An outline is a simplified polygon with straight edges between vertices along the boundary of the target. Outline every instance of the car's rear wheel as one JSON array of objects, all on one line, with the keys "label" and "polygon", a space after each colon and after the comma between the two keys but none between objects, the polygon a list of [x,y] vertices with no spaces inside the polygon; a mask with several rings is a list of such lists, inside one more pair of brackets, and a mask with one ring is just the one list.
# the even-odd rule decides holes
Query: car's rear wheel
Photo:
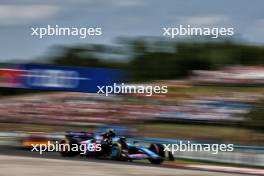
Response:
[{"label": "car's rear wheel", "polygon": [[79,152],[78,151],[74,151],[72,150],[73,146],[73,145],[77,145],[76,141],[72,140],[71,140],[65,139],[67,140],[62,140],[60,143],[60,153],[62,156],[69,157],[73,157],[79,154]]},{"label": "car's rear wheel", "polygon": [[116,143],[112,145],[111,152],[111,156],[113,159],[120,160],[122,159],[122,148],[121,144],[117,143]]}]

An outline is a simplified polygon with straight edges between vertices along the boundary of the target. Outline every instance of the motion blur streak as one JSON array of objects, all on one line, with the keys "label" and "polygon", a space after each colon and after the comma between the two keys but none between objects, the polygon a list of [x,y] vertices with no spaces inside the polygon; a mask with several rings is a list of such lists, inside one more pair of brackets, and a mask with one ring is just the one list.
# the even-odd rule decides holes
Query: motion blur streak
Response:
[{"label": "motion blur streak", "polygon": [[[0,175],[43,176],[77,176],[81,175],[102,176],[134,175],[151,176],[233,176],[235,172],[246,172],[245,175],[252,171],[258,175],[263,175],[264,159],[264,38],[263,31],[264,25],[263,0],[224,0],[218,1],[174,0],[51,0],[0,0],[0,155],[9,155],[0,157]],[[66,146],[85,144],[102,144],[102,152],[84,152],[63,150],[59,152],[31,152],[33,146],[49,146],[49,141],[53,144],[57,142]],[[209,150],[191,150],[164,151],[164,144],[180,145],[181,141],[209,148]],[[211,168],[217,173],[198,170]],[[122,90],[122,82],[130,88]],[[230,144],[230,149],[225,151],[225,144]],[[209,146],[214,146],[215,152],[210,152]],[[192,165],[191,170],[185,170],[187,165]]]},{"label": "motion blur streak", "polygon": [[235,174],[217,173],[202,171],[191,171],[180,169],[175,169],[155,167],[137,166],[133,165],[129,165],[118,163],[111,164],[111,163],[90,162],[78,161],[73,161],[50,159],[32,158],[26,157],[8,156],[0,155],[1,173],[7,176],[19,175],[22,176],[34,175],[45,176],[47,175],[52,176],[64,175],[65,176],[83,176],[84,174],[88,176],[101,176],[105,175],[112,176],[125,176],[123,175],[132,176],[136,175],[153,176],[175,176],[175,174],[182,175],[208,176],[214,175],[215,176],[239,176],[239,174]]}]

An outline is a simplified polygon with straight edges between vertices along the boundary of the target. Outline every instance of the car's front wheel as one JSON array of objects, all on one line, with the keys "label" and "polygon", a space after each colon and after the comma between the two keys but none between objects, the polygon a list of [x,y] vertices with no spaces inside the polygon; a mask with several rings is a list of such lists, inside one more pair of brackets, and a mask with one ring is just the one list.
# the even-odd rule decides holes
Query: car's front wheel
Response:
[{"label": "car's front wheel", "polygon": [[165,155],[164,149],[163,145],[159,144],[151,144],[149,148],[150,150],[160,156],[161,157],[156,159],[154,158],[150,158],[149,161],[153,164],[160,164],[164,161]]}]

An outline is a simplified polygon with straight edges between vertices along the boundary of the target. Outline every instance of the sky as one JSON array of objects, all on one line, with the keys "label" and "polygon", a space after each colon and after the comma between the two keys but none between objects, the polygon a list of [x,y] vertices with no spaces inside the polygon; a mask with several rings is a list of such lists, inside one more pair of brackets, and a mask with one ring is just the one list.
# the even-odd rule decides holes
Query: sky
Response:
[{"label": "sky", "polygon": [[[233,27],[235,32],[235,36],[245,42],[264,45],[264,0],[164,0],[0,0],[0,62],[7,62],[10,60],[24,60],[36,58],[47,55],[52,55],[50,48],[55,45],[73,45],[85,43],[92,43],[109,44],[114,43],[116,38],[122,36],[130,37],[151,36],[162,36],[162,27],[169,26],[187,25]],[[83,39],[75,37],[48,37],[41,39],[31,36],[31,27],[45,27],[48,25],[58,25],[64,27],[102,27],[103,32],[103,36],[90,37]]]}]

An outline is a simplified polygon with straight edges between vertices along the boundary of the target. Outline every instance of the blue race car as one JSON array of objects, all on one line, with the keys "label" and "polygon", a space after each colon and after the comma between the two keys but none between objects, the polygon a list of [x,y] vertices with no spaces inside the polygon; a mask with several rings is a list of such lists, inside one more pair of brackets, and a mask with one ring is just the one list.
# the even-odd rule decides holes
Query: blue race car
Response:
[{"label": "blue race car", "polygon": [[[98,135],[92,133],[82,132],[69,132],[66,136],[65,140],[61,141],[61,144],[68,144],[69,147],[78,146],[80,150],[73,151],[68,149],[70,148],[65,148],[60,152],[62,156],[69,156],[84,155],[90,157],[103,158],[107,158],[115,160],[128,161],[138,160],[143,159],[147,159],[153,164],[161,164],[165,159],[165,155],[164,148],[162,144],[152,144],[148,147],[140,146],[133,142],[129,143],[125,137],[120,136],[116,136],[113,131],[109,131],[105,133]],[[85,151],[81,150],[81,148],[85,148]]]}]

